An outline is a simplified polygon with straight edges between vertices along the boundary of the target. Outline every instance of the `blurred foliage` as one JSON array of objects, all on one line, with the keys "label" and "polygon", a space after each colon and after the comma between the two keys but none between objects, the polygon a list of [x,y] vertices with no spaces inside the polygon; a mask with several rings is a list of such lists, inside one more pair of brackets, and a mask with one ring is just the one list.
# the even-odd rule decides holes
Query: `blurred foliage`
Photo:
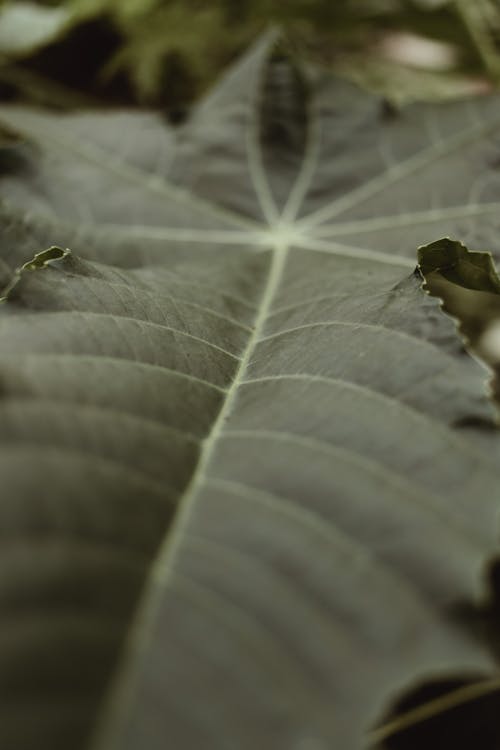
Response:
[{"label": "blurred foliage", "polygon": [[[40,101],[61,107],[92,101],[110,105],[161,105],[175,113],[183,110],[262,29],[273,23],[283,26],[290,49],[380,92],[394,100],[441,98],[472,93],[500,79],[500,11],[498,0],[327,0],[288,0],[284,4],[265,0],[81,0],[26,2],[19,0],[4,0],[0,14],[0,95]],[[416,63],[413,54],[404,54],[421,40],[439,42],[441,54]]]}]

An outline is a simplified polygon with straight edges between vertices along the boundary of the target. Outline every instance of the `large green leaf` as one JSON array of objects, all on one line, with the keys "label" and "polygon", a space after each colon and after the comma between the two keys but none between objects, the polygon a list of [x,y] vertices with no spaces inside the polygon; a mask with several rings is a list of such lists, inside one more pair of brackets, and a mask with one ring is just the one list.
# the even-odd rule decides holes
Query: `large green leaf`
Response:
[{"label": "large green leaf", "polygon": [[[485,386],[487,372],[465,353],[454,324],[422,289],[415,246],[445,234],[498,250],[498,97],[437,106],[418,105],[395,115],[385,104],[347,84],[306,70],[302,75],[272,53],[273,35],[266,36],[233,69],[178,133],[153,114],[58,114],[3,107],[0,120],[26,140],[2,150],[2,271],[7,299],[0,312],[2,529],[0,593],[4,614],[0,644],[0,745],[10,748],[178,749],[354,750],[400,692],[433,677],[492,674],[495,660],[458,614],[488,596],[485,569],[497,556],[499,440]],[[55,251],[32,257],[54,242],[72,252]]]}]

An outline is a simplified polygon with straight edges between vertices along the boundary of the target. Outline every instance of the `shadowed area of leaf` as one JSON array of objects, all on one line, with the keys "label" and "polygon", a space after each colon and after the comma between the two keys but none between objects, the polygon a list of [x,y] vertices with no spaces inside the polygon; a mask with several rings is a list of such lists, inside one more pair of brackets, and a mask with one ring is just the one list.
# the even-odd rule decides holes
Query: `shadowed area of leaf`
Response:
[{"label": "shadowed area of leaf", "polygon": [[370,734],[370,747],[379,750],[442,750],[447,747],[456,750],[497,750],[500,742],[500,726],[498,720],[498,711],[500,704],[500,677],[486,678],[478,674],[436,679],[409,689],[407,693],[396,700],[392,709],[379,727]]}]

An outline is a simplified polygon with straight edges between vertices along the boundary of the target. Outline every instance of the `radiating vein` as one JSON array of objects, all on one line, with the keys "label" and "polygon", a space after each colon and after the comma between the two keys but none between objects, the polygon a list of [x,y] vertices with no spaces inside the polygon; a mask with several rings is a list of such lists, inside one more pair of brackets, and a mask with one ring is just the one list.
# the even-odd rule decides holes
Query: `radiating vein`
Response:
[{"label": "radiating vein", "polygon": [[380,231],[395,230],[407,227],[443,221],[450,219],[462,219],[479,216],[490,215],[498,216],[500,212],[500,203],[479,204],[460,205],[399,214],[388,216],[378,216],[367,219],[361,219],[350,222],[341,222],[331,225],[322,225],[312,230],[314,237],[341,236],[355,235]]},{"label": "radiating vein", "polygon": [[[99,295],[95,293],[94,286],[103,284],[111,289],[126,289],[135,293],[138,299],[145,297],[152,300],[157,308],[160,308],[162,302],[173,304],[178,303],[194,309],[248,332],[251,332],[251,327],[225,314],[213,309],[186,299],[164,293],[146,286],[141,286],[138,279],[133,278],[129,281],[92,277],[91,283],[87,285],[88,290],[93,293],[96,299],[101,302]],[[83,310],[80,312],[87,312]]]},{"label": "radiating vein", "polygon": [[224,438],[233,440],[246,439],[262,441],[268,440],[272,442],[293,444],[328,455],[344,464],[353,464],[356,470],[376,476],[386,484],[391,485],[397,490],[401,491],[401,499],[408,503],[417,498],[420,506],[440,518],[449,526],[451,517],[450,510],[454,510],[453,517],[455,522],[460,519],[456,529],[457,534],[462,538],[467,541],[467,545],[482,550],[485,546],[485,540],[472,530],[470,521],[464,513],[455,506],[451,509],[443,507],[439,497],[430,492],[428,488],[416,482],[414,477],[410,482],[408,477],[388,464],[384,464],[373,458],[322,439],[290,432],[261,429],[228,429],[224,434]]},{"label": "radiating vein", "polygon": [[[374,558],[372,553],[361,541],[339,525],[334,523],[328,516],[322,515],[310,505],[301,505],[293,498],[265,490],[242,482],[211,476],[206,479],[207,485],[233,496],[239,496],[251,503],[256,503],[267,507],[293,524],[309,529],[325,541],[336,555],[341,554],[353,560],[368,559],[372,568],[375,563],[381,576],[399,589],[408,593],[411,581],[399,571],[379,557]],[[453,532],[465,547],[475,552],[484,548],[484,540],[472,533],[465,519],[463,523],[455,525]],[[450,522],[432,502],[432,495],[426,491],[419,497],[425,510],[438,517],[449,526]],[[412,591],[423,608],[428,607],[420,592],[412,585]],[[413,496],[418,493],[414,491]]]},{"label": "radiating vein", "polygon": [[[129,368],[141,368],[159,371],[167,376],[180,378],[209,388],[217,391],[223,394],[227,393],[227,389],[212,382],[202,378],[156,363],[143,362],[133,359],[125,357],[119,357],[99,354],[95,355],[91,355],[83,352],[33,352],[28,354],[14,355],[14,359],[22,359],[27,361],[40,359],[57,361],[60,360],[74,360],[76,364],[85,360],[96,364],[100,362],[118,365],[125,365]],[[8,363],[13,357],[11,356],[5,358],[4,362]]]},{"label": "radiating vein", "polygon": [[434,355],[437,350],[440,355],[452,360],[453,356],[432,342],[401,330],[378,324],[373,324],[355,321],[328,320],[330,321],[320,321],[304,324],[287,329],[284,329],[259,339],[259,344],[278,338],[285,335],[308,329],[332,327],[347,327],[354,330],[359,329],[364,329],[386,334],[390,333],[393,336],[411,341],[414,346],[416,344],[421,347],[433,349]]},{"label": "radiating vein", "polygon": [[[171,579],[175,559],[185,531],[188,526],[198,495],[202,488],[213,453],[224,430],[227,417],[232,408],[256,343],[261,334],[283,275],[287,251],[287,245],[275,247],[266,284],[254,325],[254,332],[250,335],[221,409],[208,437],[204,440],[198,463],[190,483],[179,500],[178,511],[152,566],[142,598],[137,610],[138,614],[133,626],[130,646],[136,667],[142,654],[147,647],[162,596]],[[122,712],[124,703],[129,704],[133,684],[131,680],[121,679],[122,675],[118,672],[116,678],[116,690],[113,694],[112,710],[117,714]],[[128,667],[126,659],[123,663],[123,670]],[[98,733],[98,741],[106,736]]]},{"label": "radiating vein", "polygon": [[[342,292],[332,292],[308,298],[307,298],[298,302],[291,303],[274,308],[269,317],[271,318],[285,312],[293,312],[302,307],[307,307],[320,302],[327,301],[347,300],[352,301],[353,296],[352,293]],[[387,298],[387,292],[381,292],[366,294],[364,291],[363,296],[363,301],[382,298]]]},{"label": "radiating vein", "polygon": [[[211,293],[215,297],[225,299],[243,306],[250,310],[255,312],[256,307],[243,297],[223,291],[220,288],[214,287],[209,284],[198,282],[188,281],[181,276],[168,271],[169,276],[173,277],[165,281],[165,287],[167,287],[167,282],[170,280],[175,284],[185,287],[202,290]],[[155,266],[152,264],[147,266],[147,270],[154,272]],[[160,272],[165,273],[165,266],[159,266]],[[138,270],[138,274],[145,269],[142,268]],[[171,295],[169,299],[173,299]],[[212,312],[216,313],[213,309]]]},{"label": "radiating vein", "polygon": [[259,223],[201,198],[188,191],[168,182],[165,178],[143,172],[142,170],[116,158],[110,160],[108,152],[96,145],[69,137],[59,125],[52,119],[50,127],[38,122],[32,131],[27,125],[27,118],[23,118],[21,122],[21,129],[23,133],[30,136],[38,143],[42,137],[46,146],[54,148],[58,151],[62,148],[89,162],[118,175],[130,182],[138,183],[144,191],[163,195],[170,200],[185,203],[209,215],[223,220],[232,224],[252,230],[259,229]]},{"label": "radiating vein", "polygon": [[[430,431],[434,434],[438,433],[455,451],[461,452],[465,450],[483,463],[484,457],[480,451],[476,450],[471,442],[464,443],[456,433],[440,421],[436,420],[428,413],[417,409],[408,402],[401,400],[401,394],[393,395],[389,393],[384,393],[366,384],[361,384],[356,382],[324,375],[315,375],[307,373],[284,373],[284,374],[255,377],[242,381],[242,387],[256,385],[267,382],[292,381],[300,381],[308,383],[322,383],[333,388],[338,387],[351,391],[355,394],[359,394],[379,403],[382,408],[396,408],[404,414],[405,419],[410,419],[414,422],[420,423],[422,428]],[[422,381],[418,381],[421,386]]]},{"label": "radiating vein", "polygon": [[168,537],[165,550],[160,553],[157,564],[161,567],[163,576],[168,575],[169,561],[175,557],[176,549],[181,537],[180,530],[184,528],[188,522],[197,494],[201,490],[214,449],[225,428],[226,419],[231,410],[255,347],[260,337],[270,311],[275,294],[281,281],[285,265],[287,250],[286,245],[275,249],[266,286],[252,334],[249,338],[233,380],[227,392],[225,401],[214,424],[212,431],[204,443],[199,462],[190,484],[182,500],[181,508],[174,532]]},{"label": "radiating vein", "polygon": [[[313,682],[309,686],[308,690],[304,685],[304,676],[295,654],[286,648],[276,635],[259,620],[255,613],[247,610],[231,600],[220,591],[210,588],[183,573],[174,569],[172,576],[173,585],[176,592],[189,598],[191,602],[204,609],[208,609],[214,618],[225,625],[230,632],[237,633],[242,640],[252,643],[254,647],[258,645],[268,669],[271,665],[275,665],[275,673],[281,680],[286,679],[288,685],[293,686],[300,706],[313,700],[312,692]],[[334,624],[330,622],[330,629],[334,629]],[[208,544],[204,539],[206,548]]]},{"label": "radiating vein", "polygon": [[398,396],[384,393],[366,385],[343,379],[322,375],[314,375],[306,373],[289,373],[283,374],[256,377],[247,379],[242,382],[242,386],[268,382],[291,381],[301,381],[307,383],[321,383],[333,388],[337,387],[351,391],[355,394],[364,396],[379,403],[383,408],[392,407],[404,413],[405,417],[420,422],[424,429],[434,431],[438,430],[442,435],[446,434],[447,441],[458,440],[450,430],[439,421],[435,419],[428,414],[416,409],[406,402],[401,401]]},{"label": "radiating vein", "polygon": [[369,248],[360,248],[320,239],[316,239],[312,236],[302,235],[298,233],[293,239],[293,245],[299,248],[356,260],[381,262],[385,264],[412,269],[416,267],[416,261],[399,256],[368,249]]},{"label": "radiating vein", "polygon": [[267,244],[267,236],[264,230],[258,231],[251,229],[247,231],[199,229],[180,227],[166,227],[162,226],[131,224],[116,224],[103,222],[99,224],[97,228],[100,233],[106,233],[114,237],[125,239],[129,238],[189,243],[216,244],[232,244],[255,245]]},{"label": "radiating vein", "polygon": [[481,120],[466,130],[448,137],[439,143],[428,146],[405,160],[399,162],[388,170],[365,182],[358,187],[336,199],[328,205],[310,213],[299,221],[299,225],[303,228],[310,228],[327,220],[359,206],[370,198],[400,181],[415,174],[423,169],[484,136],[491,132],[496,132],[500,124],[500,120]]},{"label": "radiating vein", "polygon": [[249,104],[248,109],[248,123],[246,133],[246,145],[249,171],[254,190],[265,219],[269,226],[273,226],[277,223],[279,216],[279,211],[274,198],[265,170],[261,145],[260,141],[259,124],[256,109],[253,104]]},{"label": "radiating vein", "polygon": [[[415,484],[399,473],[392,467],[381,463],[360,453],[354,451],[344,446],[339,446],[322,439],[291,432],[273,430],[248,428],[246,429],[229,429],[225,431],[224,438],[234,440],[266,440],[279,443],[289,443],[311,449],[312,451],[324,453],[337,459],[344,463],[356,465],[357,469],[379,476],[385,483],[393,485],[404,491],[402,497],[414,496],[417,492]],[[422,493],[418,492],[427,505],[429,497],[427,489]]]},{"label": "radiating vein", "polygon": [[[206,481],[208,485],[226,492],[242,496],[251,502],[265,505],[300,526],[304,526],[312,530],[330,544],[334,550],[338,548],[340,542],[358,546],[360,542],[345,532],[326,515],[321,515],[310,505],[301,505],[291,498],[261,489],[245,483],[218,477],[208,477]],[[484,540],[478,538],[472,533],[467,524],[463,522],[453,530],[469,547],[481,550],[484,545]],[[433,497],[426,491],[421,497],[426,500],[424,507],[436,515],[442,515],[434,504],[429,502]],[[397,579],[397,573],[391,567],[390,572],[391,578]],[[380,559],[376,561],[379,566],[385,567]],[[370,554],[364,547],[364,555]],[[449,519],[445,517],[444,521],[449,524]],[[408,586],[408,581],[404,580],[404,585]],[[413,490],[413,497],[417,492]]]},{"label": "radiating vein", "polygon": [[319,114],[316,108],[312,102],[308,109],[309,122],[306,147],[305,152],[297,178],[293,185],[281,215],[279,222],[283,224],[288,225],[295,221],[298,212],[311,184],[319,155],[320,137],[320,123]]},{"label": "radiating vein", "polygon": [[[105,416],[110,418],[110,423],[113,418],[129,424],[137,435],[140,430],[150,427],[165,433],[165,437],[174,438],[180,438],[187,443],[199,444],[200,440],[196,435],[168,424],[163,420],[140,416],[132,412],[107,405],[98,405],[70,400],[58,395],[57,398],[44,395],[43,396],[31,394],[22,396],[16,394],[8,396],[7,408],[14,407],[44,406],[48,406],[53,414],[58,414],[58,410],[64,409],[94,415],[99,418]],[[0,416],[6,407],[0,404]]]},{"label": "radiating vein", "polygon": [[164,480],[157,479],[149,473],[125,463],[124,461],[100,455],[95,452],[86,451],[82,448],[71,447],[58,443],[50,443],[46,441],[40,443],[23,438],[10,438],[9,444],[2,441],[0,432],[0,442],[4,456],[12,452],[25,452],[39,456],[42,453],[49,453],[63,462],[66,456],[89,462],[94,469],[99,466],[112,469],[125,480],[132,480],[154,489],[155,493],[165,497],[169,503],[173,503],[179,494],[180,490],[167,484]]},{"label": "radiating vein", "polygon": [[133,322],[138,325],[147,328],[154,328],[180,335],[203,344],[239,362],[239,357],[208,340],[197,336],[177,328],[161,323],[157,323],[149,320],[117,313],[92,311],[66,310],[53,310],[37,314],[39,319],[43,316],[51,316],[62,315],[67,318],[71,316],[76,318],[81,317],[83,318],[88,317],[104,318],[108,320]]}]

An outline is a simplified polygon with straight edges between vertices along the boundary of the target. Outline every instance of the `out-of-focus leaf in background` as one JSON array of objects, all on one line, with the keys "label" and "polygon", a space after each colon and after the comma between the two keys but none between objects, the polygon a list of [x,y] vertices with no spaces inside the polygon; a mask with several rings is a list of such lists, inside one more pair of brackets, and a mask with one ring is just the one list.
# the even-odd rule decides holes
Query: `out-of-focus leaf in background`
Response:
[{"label": "out-of-focus leaf in background", "polygon": [[[0,15],[0,51],[4,56],[0,80],[9,85],[3,95],[43,100],[50,104],[65,105],[62,89],[54,90],[54,83],[69,87],[67,106],[74,106],[76,93],[97,98],[103,105],[157,103],[173,111],[188,106],[216,77],[268,24],[278,24],[286,30],[291,48],[308,54],[309,58],[399,102],[414,99],[442,99],[479,92],[499,76],[500,66],[497,45],[500,34],[500,10],[493,0],[337,0],[291,0],[281,4],[266,0],[241,0],[237,3],[226,0],[68,0],[64,3],[8,1]],[[421,45],[420,63],[414,55],[417,44]]]},{"label": "out-of-focus leaf in background", "polygon": [[31,53],[36,49],[50,43],[62,33],[71,16],[68,8],[62,6],[58,8],[46,8],[31,2],[17,2],[6,4],[0,11],[0,52],[4,55],[22,55]]}]

